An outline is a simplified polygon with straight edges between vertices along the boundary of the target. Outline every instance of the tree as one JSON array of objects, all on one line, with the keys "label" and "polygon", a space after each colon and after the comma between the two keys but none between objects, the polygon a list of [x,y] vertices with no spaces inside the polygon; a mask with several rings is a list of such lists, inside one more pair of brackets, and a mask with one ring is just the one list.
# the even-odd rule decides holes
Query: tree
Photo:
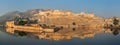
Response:
[{"label": "tree", "polygon": [[114,25],[118,25],[119,24],[119,20],[118,20],[115,18],[114,17],[113,23]]},{"label": "tree", "polygon": [[23,25],[27,24],[27,21],[19,21],[18,25],[19,23],[19,25]]}]

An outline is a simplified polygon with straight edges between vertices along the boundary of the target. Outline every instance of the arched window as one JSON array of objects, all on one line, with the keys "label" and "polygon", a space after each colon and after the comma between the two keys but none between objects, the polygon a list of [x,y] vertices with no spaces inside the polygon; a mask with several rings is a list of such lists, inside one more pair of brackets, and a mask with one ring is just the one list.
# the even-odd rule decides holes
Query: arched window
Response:
[{"label": "arched window", "polygon": [[74,22],[71,24],[76,25],[76,23]]}]

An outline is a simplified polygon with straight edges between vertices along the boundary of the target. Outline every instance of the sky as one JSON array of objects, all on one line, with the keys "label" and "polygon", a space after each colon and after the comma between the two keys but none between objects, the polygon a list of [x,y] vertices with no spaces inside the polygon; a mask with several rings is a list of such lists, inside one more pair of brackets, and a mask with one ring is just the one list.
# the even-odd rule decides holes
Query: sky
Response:
[{"label": "sky", "polygon": [[31,9],[53,9],[66,10],[70,10],[76,13],[84,12],[89,13],[93,13],[98,16],[105,17],[109,17],[116,16],[120,17],[120,0],[0,0],[0,16],[8,12],[17,11],[23,11]]}]

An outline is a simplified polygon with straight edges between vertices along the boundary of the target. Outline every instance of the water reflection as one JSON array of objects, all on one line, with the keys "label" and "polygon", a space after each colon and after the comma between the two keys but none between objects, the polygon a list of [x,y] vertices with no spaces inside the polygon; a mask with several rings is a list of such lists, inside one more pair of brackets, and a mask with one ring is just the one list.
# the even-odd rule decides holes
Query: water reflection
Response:
[{"label": "water reflection", "polygon": [[113,30],[112,28],[112,31],[113,35],[118,35],[120,31],[116,29]]},{"label": "water reflection", "polygon": [[119,34],[119,30],[113,30],[115,31],[111,30],[113,31],[109,30],[110,31],[106,30],[99,28],[100,29],[96,28],[89,28],[83,29],[79,28],[75,28],[75,30],[73,30],[69,28],[65,28],[57,32],[52,32],[54,33],[49,32],[45,33],[47,32],[40,32],[36,31],[38,32],[33,32],[29,30],[25,29],[27,30],[23,29],[10,28],[6,28],[6,32],[8,32],[8,33],[13,35],[16,36],[22,36],[20,37],[25,36],[31,38],[39,39],[43,39],[54,40],[69,40],[75,37],[82,39],[89,38],[93,38],[95,34],[98,34],[104,32],[108,32],[106,33],[110,32],[109,33],[111,32],[115,35]]}]

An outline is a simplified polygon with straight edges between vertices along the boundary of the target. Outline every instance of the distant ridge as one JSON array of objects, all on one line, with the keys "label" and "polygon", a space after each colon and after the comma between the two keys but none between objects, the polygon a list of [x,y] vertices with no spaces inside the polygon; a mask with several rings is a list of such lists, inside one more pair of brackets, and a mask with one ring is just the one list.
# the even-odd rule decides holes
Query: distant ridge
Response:
[{"label": "distant ridge", "polygon": [[30,9],[32,10],[28,10],[24,12],[17,11],[9,12],[5,14],[2,16],[0,16],[0,24],[5,24],[5,22],[10,20],[14,20],[15,18],[20,16],[21,17],[31,17],[33,14],[39,12],[37,11],[41,9]]}]

